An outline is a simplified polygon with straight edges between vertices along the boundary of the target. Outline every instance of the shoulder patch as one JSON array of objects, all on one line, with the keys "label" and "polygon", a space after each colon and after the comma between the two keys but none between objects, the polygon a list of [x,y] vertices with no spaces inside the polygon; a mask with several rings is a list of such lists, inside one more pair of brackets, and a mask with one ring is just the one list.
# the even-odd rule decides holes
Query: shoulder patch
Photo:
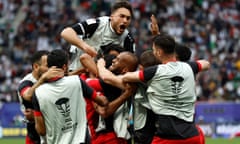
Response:
[{"label": "shoulder patch", "polygon": [[92,18],[93,19],[87,19],[86,22],[89,26],[90,25],[96,23],[96,19]]}]

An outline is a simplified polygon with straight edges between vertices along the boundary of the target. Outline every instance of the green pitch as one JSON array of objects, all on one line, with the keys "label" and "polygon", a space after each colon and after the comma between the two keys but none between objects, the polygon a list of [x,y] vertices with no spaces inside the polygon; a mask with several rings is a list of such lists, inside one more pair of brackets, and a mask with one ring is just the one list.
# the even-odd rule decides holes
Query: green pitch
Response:
[{"label": "green pitch", "polygon": [[221,138],[206,138],[206,144],[240,144],[240,138],[229,139]]},{"label": "green pitch", "polygon": [[23,138],[2,138],[4,139],[0,139],[0,144],[25,144],[25,139]]},{"label": "green pitch", "polygon": [[[214,139],[210,138],[206,138],[206,144],[240,144],[240,138],[229,139],[219,138]],[[22,138],[8,138],[10,139],[5,138],[4,139],[0,139],[0,144],[24,144],[24,139]]]}]

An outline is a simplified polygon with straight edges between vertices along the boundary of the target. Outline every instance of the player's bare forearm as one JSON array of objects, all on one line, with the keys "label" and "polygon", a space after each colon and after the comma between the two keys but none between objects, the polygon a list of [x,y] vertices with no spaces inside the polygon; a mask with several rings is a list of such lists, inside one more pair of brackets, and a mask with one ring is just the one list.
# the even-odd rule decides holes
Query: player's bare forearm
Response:
[{"label": "player's bare forearm", "polygon": [[139,77],[139,72],[137,71],[135,72],[129,72],[125,73],[122,77],[122,81],[125,83],[132,82],[140,82],[141,81]]},{"label": "player's bare forearm", "polygon": [[117,87],[121,89],[124,89],[124,84],[123,84],[121,76],[117,76],[107,69],[105,67],[105,62],[102,58],[98,60],[97,65],[99,76],[104,82]]},{"label": "player's bare forearm", "polygon": [[101,116],[105,118],[108,117],[114,113],[122,104],[126,102],[128,98],[134,94],[136,89],[135,85],[129,85],[127,84],[125,89],[123,93],[117,98],[110,102],[109,103],[107,107],[106,106],[103,112],[103,108],[99,107],[96,108],[98,108],[97,111]]},{"label": "player's bare forearm", "polygon": [[96,63],[90,55],[86,54],[82,54],[80,57],[80,61],[84,67],[88,69],[88,71],[92,73],[94,76],[98,77],[98,71],[97,64]]},{"label": "player's bare forearm", "polygon": [[197,60],[198,63],[200,63],[202,69],[201,70],[201,71],[205,71],[210,69],[210,65],[209,61],[205,60]]},{"label": "player's bare forearm", "polygon": [[79,75],[86,72],[86,69],[84,68],[79,68],[79,69],[69,72],[68,73],[69,77],[71,75]]},{"label": "player's bare forearm", "polygon": [[46,129],[44,121],[44,118],[41,116],[35,116],[35,125],[36,131],[37,131],[39,135],[44,136],[46,135]]},{"label": "player's bare forearm", "polygon": [[82,48],[81,45],[81,41],[82,41],[79,37],[78,39],[77,33],[70,27],[68,27],[64,29],[63,30],[61,33],[61,37],[65,40],[71,44],[76,46],[80,48]]},{"label": "player's bare forearm", "polygon": [[101,106],[107,106],[109,103],[108,99],[106,97],[99,94],[97,94],[96,99],[95,97],[94,102]]},{"label": "player's bare forearm", "polygon": [[95,57],[97,54],[96,50],[92,47],[90,46],[80,38],[78,36],[76,32],[70,27],[68,27],[64,29],[63,30],[61,33],[61,37],[71,44],[76,46],[78,48],[89,54],[90,56]]},{"label": "player's bare forearm", "polygon": [[62,69],[54,67],[52,67],[48,69],[48,71],[43,74],[34,85],[25,91],[22,97],[26,100],[29,101],[33,100],[32,99],[32,96],[36,88],[43,84],[46,81],[54,77],[60,77],[64,76],[64,71]]}]

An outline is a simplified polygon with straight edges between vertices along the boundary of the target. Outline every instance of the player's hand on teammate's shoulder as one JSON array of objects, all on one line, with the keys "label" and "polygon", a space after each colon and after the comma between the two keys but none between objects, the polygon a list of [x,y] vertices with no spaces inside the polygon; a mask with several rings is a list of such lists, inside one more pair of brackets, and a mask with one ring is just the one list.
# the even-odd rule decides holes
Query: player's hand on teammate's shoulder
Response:
[{"label": "player's hand on teammate's shoulder", "polygon": [[53,78],[58,77],[63,77],[64,75],[64,70],[60,68],[58,68],[54,66],[50,68],[49,67],[48,71],[43,74],[41,78],[43,81],[47,81]]}]

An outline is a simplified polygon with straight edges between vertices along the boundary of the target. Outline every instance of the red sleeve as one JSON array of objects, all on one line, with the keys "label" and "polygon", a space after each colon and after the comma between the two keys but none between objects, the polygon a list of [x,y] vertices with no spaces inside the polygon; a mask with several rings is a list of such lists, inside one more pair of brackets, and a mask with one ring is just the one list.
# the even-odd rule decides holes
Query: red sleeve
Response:
[{"label": "red sleeve", "polygon": [[30,88],[32,87],[29,86],[24,88],[20,91],[21,98],[23,96],[24,92]]},{"label": "red sleeve", "polygon": [[140,70],[139,73],[139,79],[142,81],[144,81],[144,74],[143,70]]},{"label": "red sleeve", "polygon": [[101,96],[105,96],[100,92],[96,92],[95,89],[92,94],[91,99],[95,99],[97,95]]},{"label": "red sleeve", "polygon": [[98,92],[102,92],[103,91],[100,83],[99,79],[87,79],[86,82],[88,85]]},{"label": "red sleeve", "polygon": [[200,64],[197,60],[198,70],[201,71],[202,71],[202,67],[201,62]]},{"label": "red sleeve", "polygon": [[87,75],[84,73],[82,73],[81,75],[80,73],[80,78],[84,80],[85,82],[87,78]]},{"label": "red sleeve", "polygon": [[24,80],[26,81],[21,82],[18,87],[18,91],[21,96],[23,96],[23,95],[26,91],[27,90],[33,86],[35,84],[33,82],[29,80]]},{"label": "red sleeve", "polygon": [[39,111],[34,110],[34,116],[38,117],[36,116],[42,116],[42,113]]},{"label": "red sleeve", "polygon": [[92,94],[91,99],[95,99],[97,95],[97,92],[94,90]]}]

